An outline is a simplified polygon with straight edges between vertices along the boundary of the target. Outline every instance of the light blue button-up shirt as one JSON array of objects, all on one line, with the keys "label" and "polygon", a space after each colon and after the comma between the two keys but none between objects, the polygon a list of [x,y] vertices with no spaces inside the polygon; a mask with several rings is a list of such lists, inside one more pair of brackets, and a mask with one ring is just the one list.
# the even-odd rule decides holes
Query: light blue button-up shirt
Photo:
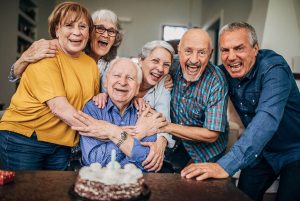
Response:
[{"label": "light blue button-up shirt", "polygon": [[[82,160],[84,165],[89,165],[92,163],[97,162],[101,164],[102,166],[106,166],[111,160],[111,153],[112,149],[116,149],[116,160],[120,163],[122,167],[126,164],[131,163],[135,164],[139,168],[143,171],[145,171],[142,165],[142,163],[146,158],[149,152],[149,147],[142,146],[138,139],[134,139],[134,144],[131,153],[131,157],[127,156],[111,141],[105,141],[97,139],[91,137],[81,136],[80,143],[81,148],[82,152]],[[102,110],[96,106],[91,99],[84,107],[83,112],[91,116],[96,119],[100,120],[104,120],[118,126],[135,125],[137,120],[137,111],[132,103],[127,107],[123,116],[121,116],[117,107],[113,103],[110,98],[105,106]],[[153,136],[143,138],[141,141],[156,141],[156,135],[151,135]]]}]

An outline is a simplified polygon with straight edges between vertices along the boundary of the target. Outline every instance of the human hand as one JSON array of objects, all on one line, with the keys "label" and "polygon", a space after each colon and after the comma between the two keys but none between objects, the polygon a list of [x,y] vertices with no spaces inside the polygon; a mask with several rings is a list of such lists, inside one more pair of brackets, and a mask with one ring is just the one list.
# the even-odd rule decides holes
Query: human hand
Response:
[{"label": "human hand", "polygon": [[21,58],[25,61],[29,63],[34,63],[42,59],[47,58],[54,57],[60,47],[57,39],[49,40],[41,39],[39,40],[34,42],[21,56]]},{"label": "human hand", "polygon": [[94,101],[95,105],[99,106],[98,107],[98,108],[102,108],[102,110],[105,106],[107,102],[108,98],[108,94],[106,93],[100,93],[98,94],[91,99]]},{"label": "human hand", "polygon": [[181,172],[181,176],[186,178],[188,179],[196,177],[196,180],[204,180],[208,178],[226,178],[230,175],[217,163],[193,163],[185,167]]},{"label": "human hand", "polygon": [[84,124],[84,126],[72,126],[71,128],[74,130],[79,131],[80,134],[84,136],[93,137],[94,137],[101,140],[108,140],[110,136],[118,127],[105,121],[95,119],[92,117],[86,114],[81,111],[78,111],[78,113],[74,113],[74,118]]},{"label": "human hand", "polygon": [[167,144],[167,140],[162,136],[156,140],[156,142],[142,142],[140,143],[144,146],[148,146],[150,149],[149,153],[147,157],[143,162],[142,164],[146,170],[158,172],[161,168],[163,164],[163,161],[165,149]]},{"label": "human hand", "polygon": [[173,81],[170,75],[168,74],[167,74],[164,82],[164,86],[167,90],[171,91],[173,87]]},{"label": "human hand", "polygon": [[157,112],[153,110],[149,107],[147,107],[140,115],[136,124],[135,129],[135,133],[137,133],[138,139],[141,139],[147,136],[150,136],[156,133],[158,133],[160,128],[168,124],[168,123],[165,118],[165,117],[162,116],[162,114]]},{"label": "human hand", "polygon": [[146,109],[147,105],[143,98],[141,98],[135,97],[134,100],[134,104],[135,106],[138,110],[140,112],[144,111]]}]

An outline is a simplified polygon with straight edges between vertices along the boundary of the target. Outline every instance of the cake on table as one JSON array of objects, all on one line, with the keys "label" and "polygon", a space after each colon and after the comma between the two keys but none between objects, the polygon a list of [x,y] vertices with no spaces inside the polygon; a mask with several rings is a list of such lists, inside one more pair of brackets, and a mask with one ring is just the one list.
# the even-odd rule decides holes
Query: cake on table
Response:
[{"label": "cake on table", "polygon": [[142,193],[144,189],[144,180],[143,175],[141,170],[137,168],[134,164],[126,164],[122,169],[119,163],[115,161],[111,161],[106,167],[101,167],[100,163],[94,163],[89,166],[86,166],[80,169],[74,188],[74,191],[81,197],[86,198],[90,200],[106,201],[115,200],[128,200],[139,197]]}]

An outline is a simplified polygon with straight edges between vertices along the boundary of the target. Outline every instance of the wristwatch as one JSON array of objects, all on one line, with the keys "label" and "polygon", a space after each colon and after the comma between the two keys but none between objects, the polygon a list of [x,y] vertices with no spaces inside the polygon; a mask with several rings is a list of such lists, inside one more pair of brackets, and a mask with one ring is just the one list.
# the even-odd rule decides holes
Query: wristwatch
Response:
[{"label": "wristwatch", "polygon": [[122,131],[120,135],[120,138],[116,145],[119,147],[120,147],[123,142],[127,139],[128,133],[126,131]]}]

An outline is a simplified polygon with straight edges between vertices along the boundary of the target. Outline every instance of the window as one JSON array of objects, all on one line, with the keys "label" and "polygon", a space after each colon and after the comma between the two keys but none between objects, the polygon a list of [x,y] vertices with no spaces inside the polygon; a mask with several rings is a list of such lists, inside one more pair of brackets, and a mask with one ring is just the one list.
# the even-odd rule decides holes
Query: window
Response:
[{"label": "window", "polygon": [[187,27],[183,26],[177,26],[163,25],[163,32],[162,32],[163,34],[162,39],[165,41],[176,40],[180,40],[183,34],[187,31]]}]

